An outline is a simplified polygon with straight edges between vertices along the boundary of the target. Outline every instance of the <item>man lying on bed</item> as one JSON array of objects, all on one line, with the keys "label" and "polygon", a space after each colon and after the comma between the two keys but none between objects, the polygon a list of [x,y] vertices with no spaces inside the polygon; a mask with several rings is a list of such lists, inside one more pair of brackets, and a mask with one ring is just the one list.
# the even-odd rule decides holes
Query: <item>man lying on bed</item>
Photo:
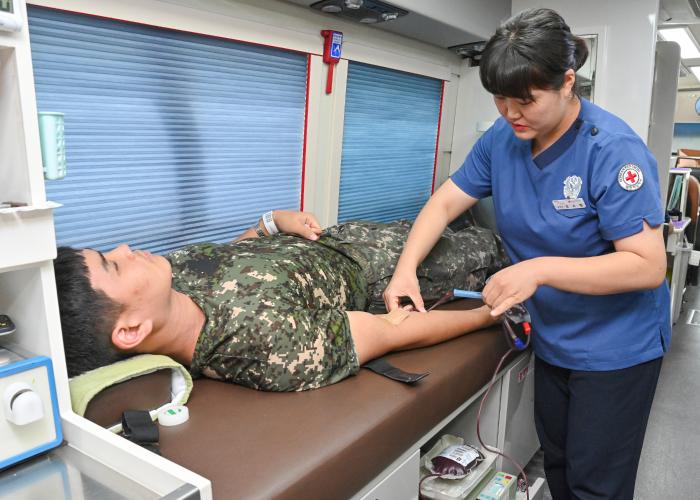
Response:
[{"label": "man lying on bed", "polygon": [[[313,215],[300,212],[274,211],[274,221],[282,234],[260,238],[254,226],[230,244],[195,243],[163,256],[131,250],[126,244],[104,254],[90,249],[78,250],[62,247],[54,264],[68,370],[70,377],[136,353],[161,353],[189,366],[193,375],[211,377],[266,391],[290,391],[312,389],[331,384],[357,373],[363,363],[391,351],[431,345],[486,326],[493,322],[486,307],[465,311],[410,312],[408,308],[377,316],[366,311],[385,311],[382,296],[411,226],[408,222],[388,223],[349,222],[322,231]],[[505,258],[498,239],[488,230],[472,226],[457,232],[448,229],[419,270],[420,287],[425,300],[436,299],[451,288],[481,289],[486,277],[504,265]]]}]

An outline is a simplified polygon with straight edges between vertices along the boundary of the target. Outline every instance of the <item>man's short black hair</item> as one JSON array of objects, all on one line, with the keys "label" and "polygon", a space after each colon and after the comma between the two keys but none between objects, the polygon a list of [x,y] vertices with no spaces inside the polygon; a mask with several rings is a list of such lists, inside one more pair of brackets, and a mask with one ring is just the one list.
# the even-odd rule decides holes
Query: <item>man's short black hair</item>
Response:
[{"label": "man's short black hair", "polygon": [[119,351],[111,342],[111,334],[121,309],[120,305],[101,291],[94,290],[90,282],[89,271],[82,251],[68,247],[58,247],[58,255],[54,263],[63,340],[69,378],[92,369],[109,364],[128,356]]}]

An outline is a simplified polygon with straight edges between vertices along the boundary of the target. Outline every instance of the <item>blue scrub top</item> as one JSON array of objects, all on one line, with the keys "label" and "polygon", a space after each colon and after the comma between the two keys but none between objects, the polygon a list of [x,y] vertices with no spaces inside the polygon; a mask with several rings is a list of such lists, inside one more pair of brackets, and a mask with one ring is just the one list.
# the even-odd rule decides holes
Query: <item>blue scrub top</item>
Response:
[{"label": "blue scrub top", "polygon": [[[614,252],[613,241],[636,234],[643,229],[643,220],[655,228],[664,222],[664,212],[661,202],[656,161],[639,137],[622,120],[582,98],[578,120],[558,141],[532,160],[531,141],[518,140],[507,121],[501,118],[480,138],[461,167],[450,179],[465,192],[476,199],[493,195],[498,228],[509,256],[514,263],[541,256],[586,257]],[[548,363],[568,369],[598,371],[625,368],[662,356],[670,343],[670,294],[665,281],[659,288],[609,295],[587,295],[562,291],[541,285],[526,305],[531,314],[534,333],[532,343],[536,354]]]}]

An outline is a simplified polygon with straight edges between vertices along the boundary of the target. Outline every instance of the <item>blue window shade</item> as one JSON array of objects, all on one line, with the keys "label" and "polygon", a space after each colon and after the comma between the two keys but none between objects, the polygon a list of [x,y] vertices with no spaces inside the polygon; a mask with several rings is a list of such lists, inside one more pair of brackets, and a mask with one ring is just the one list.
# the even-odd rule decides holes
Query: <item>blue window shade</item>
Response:
[{"label": "blue window shade", "polygon": [[65,112],[68,177],[58,181],[47,181],[47,198],[65,205],[55,213],[58,244],[105,250],[124,242],[159,254],[195,241],[228,241],[252,225],[263,212],[273,208],[299,208],[301,196],[307,56],[271,48],[30,6],[29,13],[31,44],[39,111]]},{"label": "blue window shade", "polygon": [[338,218],[340,222],[355,219],[386,221],[401,219],[414,219],[431,195],[442,90],[442,81],[378,67],[350,62],[347,83]]}]

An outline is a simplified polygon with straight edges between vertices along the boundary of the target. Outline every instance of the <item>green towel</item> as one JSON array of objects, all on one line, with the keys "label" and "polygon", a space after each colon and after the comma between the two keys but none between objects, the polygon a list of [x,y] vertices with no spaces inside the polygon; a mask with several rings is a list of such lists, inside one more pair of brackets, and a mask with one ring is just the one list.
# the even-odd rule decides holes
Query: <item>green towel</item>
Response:
[{"label": "green towel", "polygon": [[[185,404],[193,387],[192,377],[185,367],[164,355],[142,354],[92,370],[70,379],[69,384],[73,411],[83,417],[89,403],[98,393],[106,388],[133,378],[167,368],[172,369],[171,402],[165,406]],[[161,407],[150,412],[154,420]],[[120,426],[110,429],[116,432],[121,431]]]}]

